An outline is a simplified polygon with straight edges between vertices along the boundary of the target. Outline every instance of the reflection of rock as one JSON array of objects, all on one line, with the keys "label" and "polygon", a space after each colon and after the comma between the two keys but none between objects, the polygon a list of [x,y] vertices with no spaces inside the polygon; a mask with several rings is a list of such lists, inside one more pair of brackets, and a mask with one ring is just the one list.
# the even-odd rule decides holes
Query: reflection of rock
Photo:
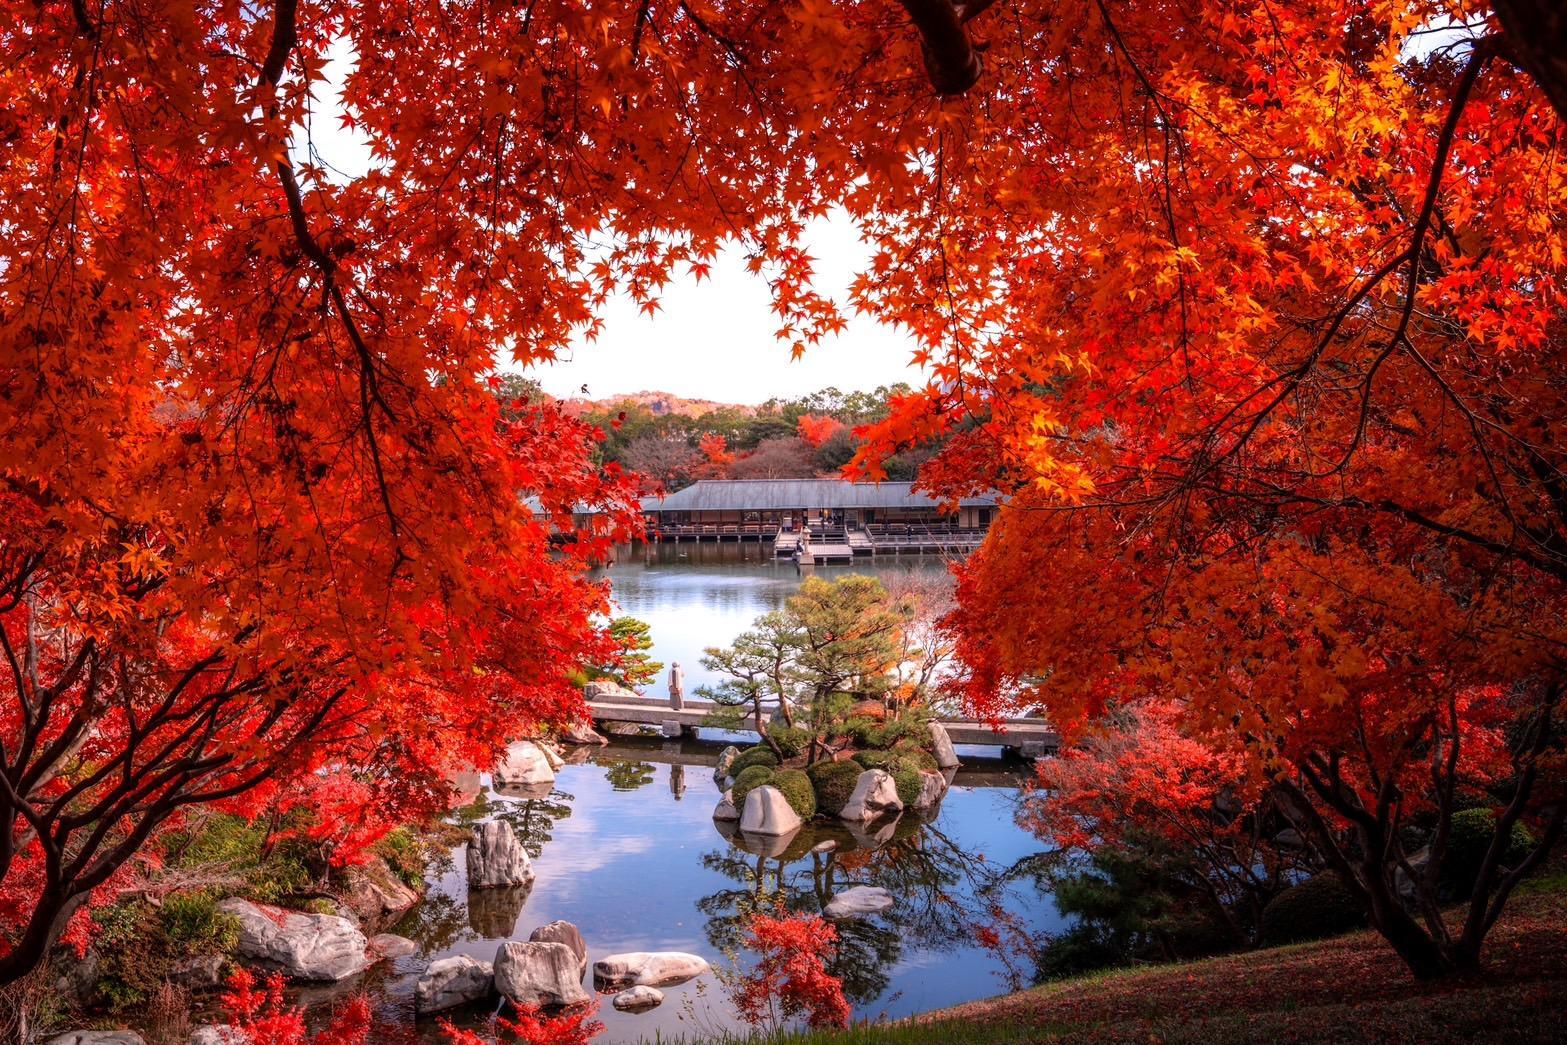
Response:
[{"label": "reflection of rock", "polygon": [[741,818],[733,802],[732,790],[725,790],[713,814],[713,819],[721,821],[737,821]]},{"label": "reflection of rock", "polygon": [[857,848],[868,850],[881,849],[893,840],[902,819],[900,815],[894,813],[872,821],[847,823],[846,827]]},{"label": "reflection of rock", "polygon": [[730,775],[729,771],[731,766],[740,753],[739,749],[734,744],[726,747],[720,752],[714,773],[715,782],[721,787],[725,779]]},{"label": "reflection of rock", "polygon": [[635,986],[616,994],[612,1000],[612,1004],[615,1009],[628,1012],[640,1012],[649,1010],[661,1004],[664,998],[662,992],[650,986]]},{"label": "reflection of rock", "polygon": [[528,897],[531,888],[527,885],[510,888],[470,890],[467,897],[468,919],[470,927],[478,934],[488,939],[503,939],[511,936]]},{"label": "reflection of rock", "polygon": [[513,743],[507,749],[506,754],[493,770],[492,777],[498,790],[503,787],[536,787],[554,784],[555,773],[550,761],[541,748],[533,742],[524,740]]},{"label": "reflection of rock", "polygon": [[558,731],[558,737],[562,743],[574,745],[589,745],[600,746],[608,744],[608,740],[596,731],[589,720],[582,720],[562,726]]},{"label": "reflection of rock", "polygon": [[368,942],[368,949],[372,957],[383,959],[394,959],[411,955],[417,952],[418,946],[413,940],[395,934],[383,933],[371,937]]},{"label": "reflection of rock", "polygon": [[609,956],[596,962],[593,967],[595,983],[599,988],[627,985],[658,987],[681,984],[708,971],[710,967],[707,961],[698,956],[683,952],[629,952]]},{"label": "reflection of rock", "polygon": [[853,822],[862,822],[902,810],[904,804],[898,795],[896,785],[890,774],[880,769],[868,769],[861,773],[851,797],[838,814],[842,819]]},{"label": "reflection of rock", "polygon": [[470,889],[507,888],[531,882],[534,875],[527,852],[518,840],[511,824],[504,820],[493,820],[475,826],[466,848],[467,878]]},{"label": "reflection of rock", "polygon": [[942,774],[927,770],[921,772],[921,790],[912,807],[918,814],[929,815],[938,807],[948,788],[948,782]]},{"label": "reflection of rock", "polygon": [[886,889],[872,886],[857,886],[838,892],[823,910],[824,917],[832,919],[863,917],[888,910],[894,905],[893,897]]},{"label": "reflection of rock", "polygon": [[229,898],[218,904],[219,910],[232,915],[240,922],[240,932],[236,952],[240,956],[299,980],[336,981],[363,971],[368,965],[365,936],[347,919],[333,915],[308,914],[254,903],[238,898]]},{"label": "reflection of rock", "polygon": [[810,851],[811,853],[822,854],[829,853],[837,849],[838,845],[837,841],[829,838],[814,845]]},{"label": "reflection of rock", "polygon": [[579,980],[586,973],[588,965],[588,951],[580,930],[572,923],[561,919],[538,927],[529,936],[529,942],[551,942],[563,944],[570,948],[580,964]]},{"label": "reflection of rock", "polygon": [[[747,794],[740,818],[740,830],[746,834],[772,836],[791,835],[801,827],[801,819],[778,789],[769,785],[754,788]],[[894,786],[893,797],[896,801],[896,791]]]},{"label": "reflection of rock", "polygon": [[495,987],[518,1007],[572,1005],[586,1002],[592,999],[581,983],[582,973],[576,955],[568,945],[554,942],[508,942],[501,945],[494,961]]},{"label": "reflection of rock", "polygon": [[389,922],[419,902],[421,895],[402,881],[382,857],[373,857],[365,863],[345,868],[342,873],[344,903],[363,925],[378,927]]},{"label": "reflection of rock", "polygon": [[495,991],[492,964],[464,955],[456,955],[432,962],[417,982],[415,990],[416,1011],[420,1013],[434,1013],[487,998]]},{"label": "reflection of rock", "polygon": [[948,734],[943,725],[935,721],[931,721],[928,725],[932,748],[932,753],[936,760],[938,768],[943,769],[956,768],[961,764],[956,754]]},{"label": "reflection of rock", "polygon": [[733,822],[714,822],[720,824],[720,832],[727,826],[733,833],[728,838],[734,845],[747,852],[767,858],[781,858],[791,849],[802,832],[798,830],[784,835],[755,835],[733,830]]}]

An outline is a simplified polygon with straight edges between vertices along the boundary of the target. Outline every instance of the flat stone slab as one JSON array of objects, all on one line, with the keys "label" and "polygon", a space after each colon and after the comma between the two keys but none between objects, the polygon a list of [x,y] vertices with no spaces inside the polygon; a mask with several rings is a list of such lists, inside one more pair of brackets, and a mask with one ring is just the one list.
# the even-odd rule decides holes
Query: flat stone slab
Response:
[{"label": "flat stone slab", "polygon": [[699,956],[683,952],[629,952],[609,956],[594,963],[593,970],[596,984],[660,987],[681,984],[709,971],[709,963]]}]

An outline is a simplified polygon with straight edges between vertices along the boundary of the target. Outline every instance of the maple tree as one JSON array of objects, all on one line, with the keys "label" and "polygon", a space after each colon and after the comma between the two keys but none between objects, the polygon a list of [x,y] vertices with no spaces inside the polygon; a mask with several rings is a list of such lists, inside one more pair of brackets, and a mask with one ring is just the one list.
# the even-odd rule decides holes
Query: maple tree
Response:
[{"label": "maple tree", "polygon": [[775,915],[753,913],[746,926],[745,948],[757,953],[753,968],[735,977],[728,989],[739,1016],[749,1024],[777,1031],[783,1023],[803,1018],[810,1027],[840,1027],[848,1024],[851,1013],[840,979],[826,971],[838,936],[835,928],[819,916],[781,913]]}]

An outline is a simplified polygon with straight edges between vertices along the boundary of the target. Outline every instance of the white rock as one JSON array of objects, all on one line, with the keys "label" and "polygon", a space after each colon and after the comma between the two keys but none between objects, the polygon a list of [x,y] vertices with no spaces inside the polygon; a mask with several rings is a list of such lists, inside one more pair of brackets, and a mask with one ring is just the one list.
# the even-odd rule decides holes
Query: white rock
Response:
[{"label": "white rock", "polygon": [[929,732],[932,744],[932,752],[940,769],[957,768],[960,763],[947,732],[942,724],[932,720],[928,725]]},{"label": "white rock", "polygon": [[839,892],[823,911],[826,918],[834,919],[861,917],[882,912],[892,907],[894,902],[892,895],[884,888],[869,886],[857,886]]},{"label": "white rock", "polygon": [[517,838],[511,824],[504,820],[493,820],[476,825],[466,848],[467,878],[470,888],[498,888],[518,886],[531,882],[534,874],[528,854]]},{"label": "white rock", "polygon": [[588,965],[588,953],[584,938],[576,925],[562,919],[539,926],[529,936],[529,942],[550,942],[563,944],[569,947],[577,958],[580,969],[579,979],[586,973]]},{"label": "white rock", "polygon": [[575,953],[567,944],[552,942],[508,942],[501,945],[494,961],[495,987],[518,1007],[572,1005],[589,1002],[591,997],[581,984],[582,971]]},{"label": "white rock", "polygon": [[363,971],[370,963],[366,953],[367,939],[348,919],[333,915],[310,914],[261,905],[237,898],[229,898],[219,904],[219,910],[235,916],[240,924],[240,935],[236,951],[240,957],[274,968],[294,979],[314,981],[337,981]]},{"label": "white rock", "polygon": [[664,996],[662,992],[650,986],[634,986],[615,995],[611,1002],[615,1009],[628,1012],[642,1012],[656,1007],[662,1003]]},{"label": "white rock", "polygon": [[614,702],[628,698],[635,699],[641,699],[641,695],[635,691],[627,688],[611,680],[606,679],[586,683],[583,688],[584,699],[588,701],[599,701]]},{"label": "white rock", "polygon": [[535,745],[551,768],[552,772],[557,771],[565,765],[564,758],[548,743],[540,741],[534,741]]},{"label": "white rock", "polygon": [[942,774],[932,771],[926,770],[921,772],[921,790],[913,805],[914,810],[922,814],[927,814],[937,808],[948,789],[948,782]]},{"label": "white rock", "polygon": [[745,833],[775,837],[793,833],[801,827],[802,821],[779,790],[769,785],[753,788],[746,796],[740,819],[740,830]]},{"label": "white rock", "polygon": [[903,804],[897,793],[896,785],[890,774],[880,769],[868,769],[861,773],[853,793],[839,814],[841,819],[862,822],[902,810]]},{"label": "white rock", "polygon": [[561,742],[568,744],[600,746],[608,744],[608,740],[594,729],[591,720],[585,720],[567,724],[559,728],[557,735]]},{"label": "white rock", "polygon": [[418,952],[418,945],[412,940],[402,936],[383,932],[369,938],[367,946],[372,955],[377,955],[381,958],[392,959],[408,956]]},{"label": "white rock", "polygon": [[249,1036],[231,1025],[205,1025],[194,1030],[186,1040],[186,1045],[249,1045]]},{"label": "white rock", "polygon": [[416,1011],[423,1013],[434,1013],[491,997],[495,988],[492,964],[462,954],[432,961],[415,986]]},{"label": "white rock", "polygon": [[681,952],[629,952],[609,956],[596,962],[593,968],[596,983],[658,987],[681,984],[707,972],[710,967],[707,961],[697,955]]},{"label": "white rock", "polygon": [[81,1030],[69,1032],[50,1039],[47,1045],[146,1045],[145,1040],[138,1034],[132,1031]]},{"label": "white rock", "polygon": [[734,806],[732,790],[725,790],[713,813],[713,819],[723,821],[736,821],[740,819],[740,815]]},{"label": "white rock", "polygon": [[837,841],[829,838],[813,846],[810,851],[812,853],[823,854],[832,852],[837,849],[838,845]]},{"label": "white rock", "polygon": [[497,786],[524,786],[552,784],[555,779],[554,769],[540,747],[531,741],[524,740],[513,743],[508,747],[505,757],[493,768],[492,777]]}]

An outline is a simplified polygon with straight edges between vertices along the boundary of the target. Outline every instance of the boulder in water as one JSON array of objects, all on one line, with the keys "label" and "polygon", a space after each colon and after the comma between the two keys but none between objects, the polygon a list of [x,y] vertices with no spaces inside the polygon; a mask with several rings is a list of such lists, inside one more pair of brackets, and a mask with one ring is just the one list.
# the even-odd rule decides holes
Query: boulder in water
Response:
[{"label": "boulder in water", "polygon": [[802,820],[778,789],[770,785],[762,785],[751,790],[746,796],[740,819],[740,830],[747,834],[775,837],[791,834],[801,828]]},{"label": "boulder in water", "polygon": [[901,812],[903,803],[897,792],[896,784],[890,774],[880,769],[868,769],[861,773],[851,796],[838,815],[845,820],[863,822],[889,814]]},{"label": "boulder in water", "polygon": [[415,986],[415,1006],[418,1013],[433,1013],[489,998],[494,992],[493,964],[464,955],[456,955],[431,962]]},{"label": "boulder in water", "polygon": [[577,926],[570,922],[562,920],[558,920],[536,927],[529,937],[529,942],[551,942],[564,944],[569,947],[577,958],[580,967],[579,978],[586,973],[588,965],[588,953],[584,938]]},{"label": "boulder in water", "polygon": [[534,874],[528,854],[517,838],[511,824],[504,820],[494,820],[475,825],[466,849],[467,867],[467,878],[470,888],[506,888],[526,884],[532,881]]},{"label": "boulder in water", "polygon": [[709,971],[710,967],[706,959],[684,952],[630,952],[608,956],[593,964],[595,983],[599,985],[660,987],[680,984]]},{"label": "boulder in water", "polygon": [[948,734],[941,722],[932,721],[928,723],[932,753],[940,769],[956,768],[961,765]]},{"label": "boulder in water", "polygon": [[217,905],[220,911],[232,915],[240,922],[240,932],[236,952],[240,957],[298,980],[334,982],[361,972],[370,964],[366,953],[367,939],[348,919],[333,915],[309,914],[255,903],[238,898],[229,898]]},{"label": "boulder in water", "polygon": [[656,1007],[662,1003],[664,996],[662,992],[650,986],[634,986],[615,995],[612,1000],[613,1007],[619,1011],[634,1012],[643,1012]]},{"label": "boulder in water", "polygon": [[501,945],[494,962],[495,988],[515,1005],[522,1007],[546,1007],[574,1005],[590,1001],[591,997],[581,984],[582,972],[575,953],[567,944],[552,942],[508,942]]}]

